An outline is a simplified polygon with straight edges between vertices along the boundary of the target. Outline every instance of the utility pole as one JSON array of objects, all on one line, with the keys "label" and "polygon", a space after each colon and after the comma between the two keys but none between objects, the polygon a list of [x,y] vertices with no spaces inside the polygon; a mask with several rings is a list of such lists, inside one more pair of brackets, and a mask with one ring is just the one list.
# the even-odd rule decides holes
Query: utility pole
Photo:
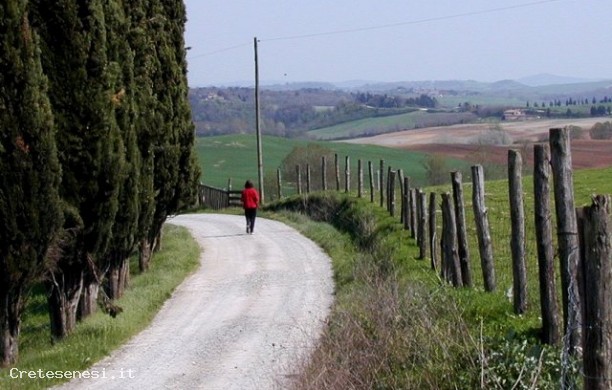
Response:
[{"label": "utility pole", "polygon": [[260,196],[260,201],[263,205],[264,201],[264,194],[263,171],[263,166],[262,145],[261,138],[260,115],[259,90],[259,77],[258,58],[257,39],[255,36],[254,41],[254,48],[255,70],[255,101],[256,123],[257,148],[258,168],[258,181]]}]

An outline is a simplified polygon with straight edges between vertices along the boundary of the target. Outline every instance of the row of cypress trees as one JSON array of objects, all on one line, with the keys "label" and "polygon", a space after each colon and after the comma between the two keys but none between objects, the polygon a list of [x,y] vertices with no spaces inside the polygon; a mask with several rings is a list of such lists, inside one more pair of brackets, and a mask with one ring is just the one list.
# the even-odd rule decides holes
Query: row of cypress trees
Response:
[{"label": "row of cypress trees", "polygon": [[194,132],[187,95],[186,62],[183,33],[186,17],[183,0],[6,0],[0,7],[0,365],[9,366],[17,361],[21,317],[29,291],[35,283],[44,282],[47,291],[52,335],[60,339],[72,331],[77,321],[95,310],[98,297],[118,298],[122,295],[129,273],[127,258],[138,249],[140,269],[146,270],[166,218],[189,205],[195,198],[199,171],[193,150]]}]

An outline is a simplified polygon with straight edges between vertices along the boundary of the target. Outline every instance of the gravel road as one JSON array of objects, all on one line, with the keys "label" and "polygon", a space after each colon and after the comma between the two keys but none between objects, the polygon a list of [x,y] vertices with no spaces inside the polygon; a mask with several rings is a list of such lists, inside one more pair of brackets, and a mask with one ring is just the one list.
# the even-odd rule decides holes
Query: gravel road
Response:
[{"label": "gravel road", "polygon": [[187,227],[203,248],[198,271],[186,279],[165,304],[149,327],[111,355],[91,368],[101,378],[68,382],[62,389],[262,389],[286,388],[300,366],[307,358],[324,324],[333,300],[333,282],[330,261],[319,247],[293,229],[279,222],[257,218],[254,235],[246,235],[243,216],[200,214],[174,217],[170,223]]}]

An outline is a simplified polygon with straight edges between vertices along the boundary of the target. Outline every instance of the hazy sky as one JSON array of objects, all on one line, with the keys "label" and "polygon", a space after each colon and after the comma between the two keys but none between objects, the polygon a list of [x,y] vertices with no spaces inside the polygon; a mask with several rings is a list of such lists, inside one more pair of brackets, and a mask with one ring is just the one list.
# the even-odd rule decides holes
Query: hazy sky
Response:
[{"label": "hazy sky", "polygon": [[482,81],[514,79],[541,73],[588,78],[612,78],[612,0],[280,0],[185,0],[187,8],[186,45],[191,47],[187,54],[190,83],[192,87],[254,80],[254,59],[253,38],[258,37],[259,71],[261,82],[329,81],[336,82],[352,80],[389,81],[467,79]]}]

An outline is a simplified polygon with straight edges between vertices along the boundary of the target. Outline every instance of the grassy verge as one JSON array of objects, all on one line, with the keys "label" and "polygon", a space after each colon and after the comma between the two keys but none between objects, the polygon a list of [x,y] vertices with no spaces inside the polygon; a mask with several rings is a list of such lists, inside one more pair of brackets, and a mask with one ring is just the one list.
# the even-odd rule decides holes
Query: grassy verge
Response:
[{"label": "grassy verge", "polygon": [[[456,289],[442,283],[435,272],[431,270],[429,260],[417,260],[418,249],[396,218],[390,218],[384,210],[365,201],[332,193],[289,198],[270,207],[285,220],[297,220],[292,224],[325,248],[326,242],[343,243],[349,238],[357,249],[336,259],[332,252],[337,287],[336,302],[329,320],[329,325],[311,362],[307,363],[296,385],[297,389],[386,388],[428,388],[445,389],[468,388],[528,388],[559,389],[562,365],[560,349],[539,344],[538,333],[541,325],[537,279],[537,263],[533,233],[533,202],[531,177],[526,177],[524,183],[528,241],[529,311],[523,315],[513,315],[512,302],[506,295],[508,287],[512,285],[512,273],[509,243],[510,232],[506,181],[486,183],[487,203],[492,229],[498,286],[495,293],[484,293],[473,226],[469,223],[472,273],[475,287]],[[612,193],[612,169],[577,171],[574,176],[576,205],[587,204],[591,193]],[[569,373],[580,383],[579,362],[565,362]],[[471,219],[470,186],[465,186],[467,220]],[[320,226],[304,223],[302,214],[321,222]],[[332,225],[338,230],[329,230],[328,224]]]},{"label": "grassy verge", "polygon": [[[15,368],[19,370],[47,371],[83,371],[124,343],[147,326],[164,303],[185,277],[196,269],[199,263],[200,248],[185,228],[168,225],[164,229],[163,250],[153,255],[150,272],[139,274],[137,259],[131,259],[131,276],[130,285],[124,296],[116,303],[124,309],[115,319],[100,311],[76,326],[76,331],[62,342],[51,342],[44,291],[34,291],[23,320],[19,363]],[[42,389],[62,382],[56,379],[13,379],[9,369],[3,369],[0,375],[0,389]]]}]

